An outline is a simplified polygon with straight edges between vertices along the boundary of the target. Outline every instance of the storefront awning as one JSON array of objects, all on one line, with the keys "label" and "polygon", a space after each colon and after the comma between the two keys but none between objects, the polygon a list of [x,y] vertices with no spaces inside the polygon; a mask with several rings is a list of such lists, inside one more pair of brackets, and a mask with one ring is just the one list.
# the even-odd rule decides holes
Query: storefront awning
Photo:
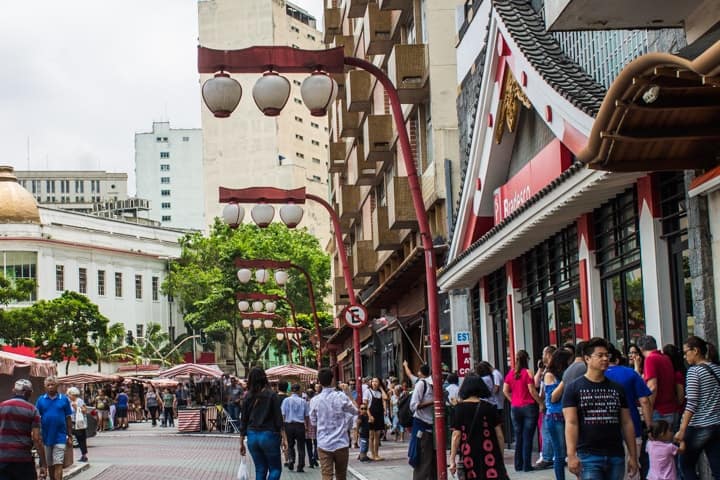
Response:
[{"label": "storefront awning", "polygon": [[678,56],[662,53],[646,54],[629,63],[612,84],[596,117],[586,148],[576,158],[594,169],[618,172],[700,169],[712,168],[720,164],[720,40],[692,61]]}]

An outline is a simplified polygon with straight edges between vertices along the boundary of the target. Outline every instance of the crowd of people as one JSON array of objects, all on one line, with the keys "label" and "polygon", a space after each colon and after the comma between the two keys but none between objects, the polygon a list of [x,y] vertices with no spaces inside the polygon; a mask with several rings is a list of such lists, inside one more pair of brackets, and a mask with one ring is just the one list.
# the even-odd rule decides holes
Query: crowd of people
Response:
[{"label": "crowd of people", "polygon": [[[715,346],[691,335],[681,349],[671,344],[659,349],[654,337],[645,335],[627,349],[627,357],[601,337],[573,345],[547,346],[533,373],[527,351],[517,351],[512,368],[504,375],[485,360],[461,381],[455,373],[444,372],[442,390],[451,435],[448,467],[459,478],[509,478],[503,455],[507,433],[503,421],[505,404],[509,405],[515,446],[514,471],[553,468],[556,480],[564,480],[566,468],[582,479],[695,480],[700,454],[705,451],[714,478],[720,478],[720,367]],[[240,455],[251,454],[258,479],[278,480],[284,467],[299,472],[319,466],[324,480],[345,479],[351,449],[357,449],[359,461],[382,461],[381,446],[384,441],[405,442],[414,480],[436,478],[433,381],[428,365],[422,365],[415,373],[403,362],[404,378],[366,378],[358,390],[354,380],[334,383],[331,369],[320,369],[317,382],[306,386],[282,380],[271,386],[262,367],[251,369],[246,382],[227,376],[219,380],[217,396],[229,418],[239,423]],[[180,384],[176,390],[159,390],[150,384],[131,388],[108,386],[89,396],[73,387],[60,394],[56,377],[45,378],[45,393],[31,404],[32,385],[27,379],[15,382],[13,398],[0,404],[0,478],[36,479],[32,448],[39,452],[40,476],[60,480],[65,456],[75,437],[81,452],[80,461],[87,461],[87,418],[89,406],[98,411],[98,431],[128,428],[128,410],[136,409],[135,419],[151,421],[153,425],[172,426],[174,414],[194,400],[190,385]],[[540,445],[538,461],[532,462],[533,447],[537,432]]]}]

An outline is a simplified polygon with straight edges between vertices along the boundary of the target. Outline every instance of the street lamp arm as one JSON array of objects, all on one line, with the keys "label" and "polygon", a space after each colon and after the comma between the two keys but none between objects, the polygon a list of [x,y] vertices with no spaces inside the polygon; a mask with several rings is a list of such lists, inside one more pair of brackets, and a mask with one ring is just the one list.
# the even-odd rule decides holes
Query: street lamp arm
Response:
[{"label": "street lamp arm", "polygon": [[344,48],[340,47],[324,50],[307,50],[286,46],[255,46],[243,49],[233,50],[221,50],[198,46],[198,73],[212,74],[222,71],[232,73],[254,73],[263,72],[271,69],[279,73],[305,73],[319,69],[329,73],[344,73],[343,59],[344,55]]},{"label": "street lamp arm", "polygon": [[188,336],[180,342],[163,357],[163,362],[167,358],[174,352],[182,345],[189,340],[198,338],[201,336],[199,335],[190,335],[192,336]]}]

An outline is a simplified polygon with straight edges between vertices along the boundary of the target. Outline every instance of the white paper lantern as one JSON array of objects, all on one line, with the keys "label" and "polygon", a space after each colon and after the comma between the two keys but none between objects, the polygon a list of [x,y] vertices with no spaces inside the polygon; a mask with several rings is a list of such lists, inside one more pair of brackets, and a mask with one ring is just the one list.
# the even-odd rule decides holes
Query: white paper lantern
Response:
[{"label": "white paper lantern", "polygon": [[258,204],[253,207],[251,211],[251,216],[253,220],[259,227],[263,228],[268,226],[272,222],[274,215],[275,211],[273,206],[268,204]]},{"label": "white paper lantern", "polygon": [[242,88],[239,82],[230,77],[227,73],[222,72],[215,74],[214,78],[207,80],[202,87],[202,97],[207,107],[213,114],[216,118],[224,118],[229,117],[239,103],[242,95]]},{"label": "white paper lantern", "polygon": [[262,311],[264,306],[263,302],[259,301],[254,301],[252,304],[252,309],[256,312],[260,312]]},{"label": "white paper lantern", "polygon": [[276,270],[274,274],[275,280],[277,284],[277,285],[282,286],[286,284],[288,280],[288,273],[284,270]]},{"label": "white paper lantern", "polygon": [[265,319],[263,323],[265,328],[268,329],[272,328],[273,326],[273,320],[271,319]]},{"label": "white paper lantern", "polygon": [[275,312],[276,308],[276,303],[271,301],[265,303],[265,309],[268,313],[272,313]]},{"label": "white paper lantern", "polygon": [[240,311],[245,312],[249,310],[250,306],[249,302],[244,300],[242,300],[238,302],[238,307]]},{"label": "white paper lantern", "polygon": [[239,281],[244,284],[249,282],[252,276],[252,271],[248,269],[244,268],[242,268],[237,271],[237,276]]},{"label": "white paper lantern", "polygon": [[235,229],[242,222],[244,215],[244,210],[239,204],[235,203],[230,203],[225,205],[222,212],[222,216],[224,223]]},{"label": "white paper lantern", "polygon": [[328,108],[335,99],[337,94],[338,88],[337,84],[334,79],[324,72],[320,71],[316,71],[304,80],[301,86],[301,94],[303,101],[313,116],[326,116]]},{"label": "white paper lantern", "polygon": [[286,104],[290,94],[291,86],[289,80],[276,72],[270,71],[264,73],[262,77],[256,82],[252,90],[253,98],[258,108],[267,116],[278,116]]},{"label": "white paper lantern", "polygon": [[284,334],[279,332],[277,333],[276,334],[276,338],[278,341],[282,341],[284,338]]},{"label": "white paper lantern", "polygon": [[256,320],[253,320],[253,327],[256,329],[258,329],[262,327],[262,320],[258,319],[254,319]]},{"label": "white paper lantern", "polygon": [[287,227],[292,228],[296,227],[301,221],[303,216],[304,210],[301,206],[293,204],[289,204],[287,205],[283,205],[280,209],[280,217],[283,222]]},{"label": "white paper lantern", "polygon": [[255,278],[257,282],[263,284],[267,282],[269,278],[269,274],[268,270],[263,269],[259,269],[255,271]]},{"label": "white paper lantern", "polygon": [[242,320],[242,326],[245,328],[250,328],[252,325],[252,320],[247,318]]}]

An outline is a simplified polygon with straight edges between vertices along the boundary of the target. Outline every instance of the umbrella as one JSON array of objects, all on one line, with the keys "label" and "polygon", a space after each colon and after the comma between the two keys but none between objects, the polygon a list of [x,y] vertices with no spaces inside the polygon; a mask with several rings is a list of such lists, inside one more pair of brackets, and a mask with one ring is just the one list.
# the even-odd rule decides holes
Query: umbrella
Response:
[{"label": "umbrella", "polygon": [[317,379],[317,370],[304,366],[291,364],[274,367],[267,369],[265,373],[270,382],[277,382],[283,378],[287,379],[288,378],[298,379],[301,383],[314,383]]},{"label": "umbrella", "polygon": [[191,364],[179,364],[164,371],[160,372],[160,376],[165,378],[186,377],[190,375],[218,378],[222,376],[224,372],[216,365],[209,365],[195,364],[189,363]]}]

